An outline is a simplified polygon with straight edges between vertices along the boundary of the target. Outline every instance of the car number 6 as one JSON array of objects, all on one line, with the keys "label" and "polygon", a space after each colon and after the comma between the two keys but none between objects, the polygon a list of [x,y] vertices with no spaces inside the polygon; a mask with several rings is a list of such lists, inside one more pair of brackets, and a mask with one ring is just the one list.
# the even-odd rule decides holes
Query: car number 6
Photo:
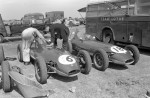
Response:
[{"label": "car number 6", "polygon": [[73,62],[73,60],[71,56],[67,56],[66,59],[68,62]]},{"label": "car number 6", "polygon": [[74,58],[69,55],[61,55],[58,59],[58,61],[62,64],[66,65],[75,63],[76,61]]}]

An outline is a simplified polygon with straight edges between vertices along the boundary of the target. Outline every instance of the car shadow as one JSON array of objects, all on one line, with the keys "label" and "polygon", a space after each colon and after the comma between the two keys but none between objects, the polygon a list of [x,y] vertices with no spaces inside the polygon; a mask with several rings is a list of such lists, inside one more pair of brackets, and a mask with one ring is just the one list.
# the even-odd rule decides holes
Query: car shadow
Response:
[{"label": "car shadow", "polygon": [[118,64],[110,62],[109,65],[108,69],[109,68],[119,70],[125,70],[129,68],[125,65],[119,64]]},{"label": "car shadow", "polygon": [[59,75],[54,73],[55,74],[51,74],[48,78],[51,78],[59,80],[63,82],[71,82],[77,80],[78,80],[78,76],[71,77],[67,77]]},{"label": "car shadow", "polygon": [[[109,68],[119,70],[125,70],[129,68],[125,65],[117,64],[113,63],[109,63],[108,69]],[[96,65],[92,64],[92,67],[98,70],[95,66]],[[107,69],[106,68],[106,70],[107,70]]]},{"label": "car shadow", "polygon": [[14,86],[13,89],[14,90],[20,95],[23,97],[23,95],[20,90],[19,90],[17,86]]},{"label": "car shadow", "polygon": [[140,53],[141,54],[150,56],[150,50],[146,49],[139,49]]}]

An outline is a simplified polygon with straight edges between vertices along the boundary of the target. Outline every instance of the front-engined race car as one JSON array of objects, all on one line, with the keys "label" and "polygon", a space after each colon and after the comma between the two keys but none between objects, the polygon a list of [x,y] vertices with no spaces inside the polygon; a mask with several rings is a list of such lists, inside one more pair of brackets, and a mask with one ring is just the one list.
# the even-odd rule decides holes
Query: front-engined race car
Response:
[{"label": "front-engined race car", "polygon": [[[90,73],[91,67],[92,62],[90,56],[88,52],[84,50],[79,51],[78,56],[76,57],[72,55],[67,51],[63,50],[65,49],[60,49],[48,46],[50,45],[44,42],[40,39],[39,38],[35,38],[35,40],[32,44],[31,46],[30,55],[31,61],[33,61],[33,65],[35,66],[35,76],[38,82],[41,82],[39,83],[43,84],[47,82],[47,73],[56,73],[63,76],[70,77],[76,76],[79,72],[86,74]],[[18,57],[19,61],[23,61],[22,49],[20,44],[19,43],[17,50]]]},{"label": "front-engined race car", "polygon": [[96,68],[102,71],[106,70],[110,62],[121,64],[133,64],[133,65],[137,63],[139,59],[139,51],[137,47],[133,45],[127,45],[124,49],[120,47],[115,45],[109,44],[102,42],[96,40],[95,37],[91,36],[92,35],[85,34],[81,37],[78,37],[78,34],[74,32],[71,34],[70,35],[68,48],[71,53],[74,50],[78,52],[80,49],[85,50],[89,52],[92,58],[94,64]]}]

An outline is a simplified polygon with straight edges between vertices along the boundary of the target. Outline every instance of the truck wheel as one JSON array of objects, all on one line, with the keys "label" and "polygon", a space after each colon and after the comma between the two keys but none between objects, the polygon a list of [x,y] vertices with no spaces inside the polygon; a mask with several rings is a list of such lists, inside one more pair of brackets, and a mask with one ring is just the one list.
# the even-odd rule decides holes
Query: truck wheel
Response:
[{"label": "truck wheel", "polygon": [[92,61],[90,56],[88,52],[84,50],[80,50],[77,56],[79,59],[79,64],[81,68],[81,73],[85,74],[89,74],[89,73],[91,70],[92,65]]},{"label": "truck wheel", "polygon": [[70,53],[72,53],[73,49],[72,50],[72,45],[71,41],[68,41],[68,46],[67,44],[68,47],[67,48]]},{"label": "truck wheel", "polygon": [[0,64],[2,64],[2,60],[3,62],[5,58],[4,53],[3,46],[0,46]]},{"label": "truck wheel", "polygon": [[124,48],[129,51],[134,59],[134,62],[130,65],[134,65],[139,61],[140,55],[140,53],[137,47],[133,45],[128,45]]},{"label": "truck wheel", "polygon": [[38,56],[35,61],[35,76],[38,82],[42,84],[48,83],[47,82],[47,69],[46,64],[44,60],[41,56]]},{"label": "truck wheel", "polygon": [[0,34],[0,43],[3,43],[4,39],[3,35]]},{"label": "truck wheel", "polygon": [[23,53],[21,44],[18,44],[17,49],[18,60],[21,62],[23,62]]},{"label": "truck wheel", "polygon": [[114,44],[113,34],[112,34],[111,30],[105,30],[103,31],[102,40],[103,42],[108,43]]},{"label": "truck wheel", "polygon": [[105,71],[108,67],[109,63],[108,55],[107,54],[103,49],[100,49],[94,53],[93,56],[93,61],[96,68],[101,71]]},{"label": "truck wheel", "polygon": [[8,75],[8,73],[10,70],[10,66],[8,61],[3,61],[2,64],[2,87],[4,92],[10,92],[12,90],[13,84],[11,77]]}]

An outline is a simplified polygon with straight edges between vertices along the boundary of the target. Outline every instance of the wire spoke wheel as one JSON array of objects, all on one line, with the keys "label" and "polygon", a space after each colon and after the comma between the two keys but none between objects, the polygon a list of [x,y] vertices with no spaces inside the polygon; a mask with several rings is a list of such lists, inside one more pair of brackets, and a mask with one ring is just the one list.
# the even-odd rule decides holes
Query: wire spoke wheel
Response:
[{"label": "wire spoke wheel", "polygon": [[81,69],[85,68],[86,63],[84,59],[84,55],[80,54],[79,57],[79,63],[81,67]]},{"label": "wire spoke wheel", "polygon": [[88,74],[89,74],[89,73],[91,70],[92,65],[92,61],[90,56],[88,52],[84,50],[80,50],[77,56],[78,56],[79,62],[81,73]]},{"label": "wire spoke wheel", "polygon": [[37,80],[39,83],[43,84],[47,83],[47,68],[44,58],[40,56],[38,56],[35,61],[35,76]]},{"label": "wire spoke wheel", "polygon": [[107,53],[102,49],[100,49],[96,51],[93,55],[93,61],[96,68],[101,71],[105,71],[107,68],[109,64],[109,61]]},{"label": "wire spoke wheel", "polygon": [[95,64],[96,62],[99,66],[103,66],[103,58],[101,58],[100,54],[96,54],[95,57],[96,59]]}]

